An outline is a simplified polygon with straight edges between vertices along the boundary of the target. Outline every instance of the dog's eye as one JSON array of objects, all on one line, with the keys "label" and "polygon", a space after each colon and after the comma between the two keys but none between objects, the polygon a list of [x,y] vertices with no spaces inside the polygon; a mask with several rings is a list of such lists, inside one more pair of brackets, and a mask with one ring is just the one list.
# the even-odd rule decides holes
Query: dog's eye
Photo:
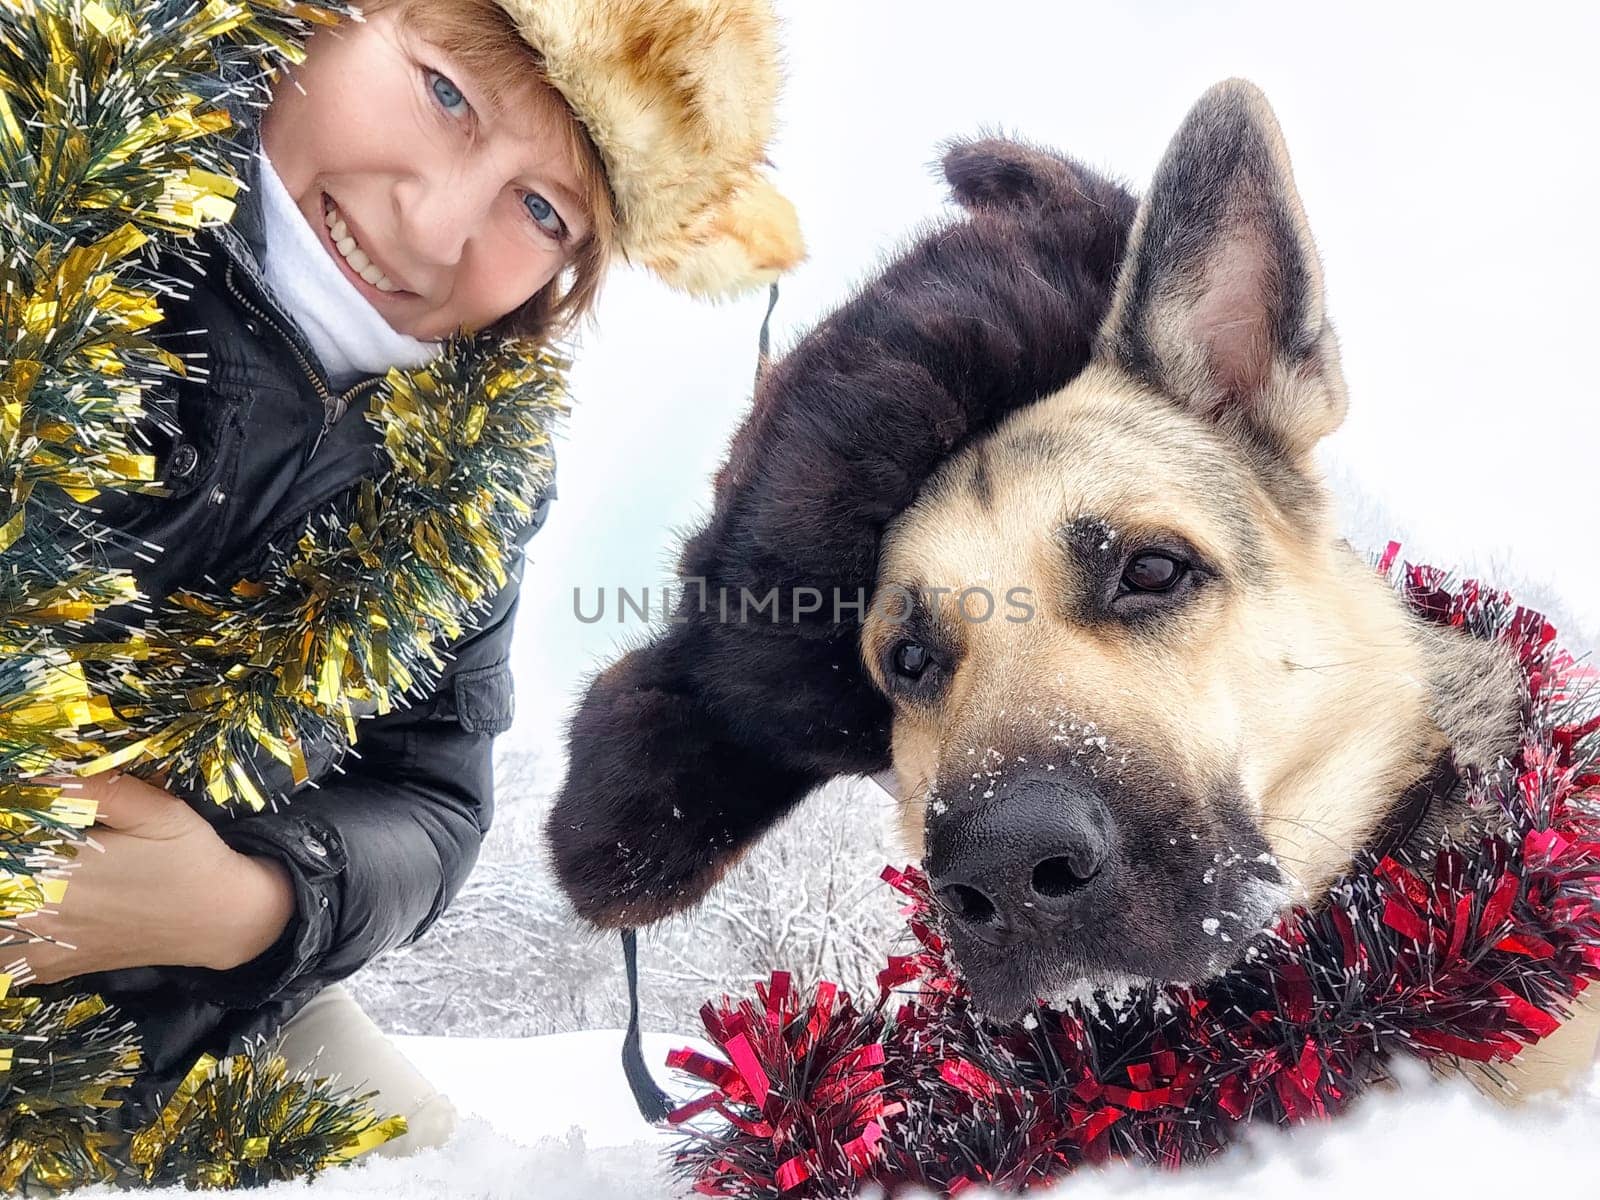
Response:
[{"label": "dog's eye", "polygon": [[1165,553],[1147,552],[1136,556],[1130,560],[1121,577],[1122,588],[1129,592],[1160,593],[1172,589],[1183,577],[1187,569],[1185,564]]},{"label": "dog's eye", "polygon": [[915,642],[904,642],[896,650],[893,657],[893,664],[895,672],[906,679],[917,680],[925,673],[932,660],[927,648]]}]

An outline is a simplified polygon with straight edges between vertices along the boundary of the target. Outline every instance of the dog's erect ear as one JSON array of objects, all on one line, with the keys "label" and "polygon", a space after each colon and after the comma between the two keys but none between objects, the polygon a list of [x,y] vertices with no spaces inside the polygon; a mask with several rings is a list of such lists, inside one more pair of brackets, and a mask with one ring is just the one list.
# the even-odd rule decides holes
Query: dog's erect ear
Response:
[{"label": "dog's erect ear", "polygon": [[1278,124],[1260,90],[1244,80],[1229,80],[1210,89],[1193,108],[1169,147],[1139,211],[1110,312],[1100,334],[1099,353],[1154,388],[1231,427],[1242,427],[1292,461],[1299,462],[1319,439],[1339,426],[1347,403],[1334,337],[1325,315],[1321,272]]},{"label": "dog's erect ear", "polygon": [[1060,154],[1011,139],[993,137],[949,143],[941,164],[955,201],[972,211],[1030,207],[1054,197],[1082,190],[1079,172]]}]

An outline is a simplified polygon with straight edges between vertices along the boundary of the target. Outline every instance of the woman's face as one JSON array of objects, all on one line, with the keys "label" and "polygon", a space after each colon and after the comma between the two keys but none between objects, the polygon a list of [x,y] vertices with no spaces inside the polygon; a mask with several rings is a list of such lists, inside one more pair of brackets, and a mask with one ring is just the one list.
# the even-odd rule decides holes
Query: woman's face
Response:
[{"label": "woman's face", "polygon": [[334,260],[394,329],[422,340],[435,340],[462,328],[482,329],[530,299],[562,270],[589,231],[590,217],[580,200],[579,179],[566,134],[571,117],[556,92],[530,78],[529,87],[506,97],[506,112],[496,112],[480,84],[421,34],[405,27],[394,9],[383,9],[367,19],[317,31],[307,42],[305,62],[280,78],[261,128],[265,151],[295,202]]}]

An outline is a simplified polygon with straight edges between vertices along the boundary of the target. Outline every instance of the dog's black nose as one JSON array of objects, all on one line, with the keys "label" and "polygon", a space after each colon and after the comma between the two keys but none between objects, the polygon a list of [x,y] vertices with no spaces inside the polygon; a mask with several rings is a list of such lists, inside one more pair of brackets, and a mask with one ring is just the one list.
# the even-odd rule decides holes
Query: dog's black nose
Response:
[{"label": "dog's black nose", "polygon": [[1038,772],[1024,777],[982,804],[929,819],[926,865],[936,896],[949,913],[985,941],[1004,942],[1052,932],[1070,924],[1075,910],[1101,873],[1111,849],[1112,821],[1105,804],[1091,788]]}]

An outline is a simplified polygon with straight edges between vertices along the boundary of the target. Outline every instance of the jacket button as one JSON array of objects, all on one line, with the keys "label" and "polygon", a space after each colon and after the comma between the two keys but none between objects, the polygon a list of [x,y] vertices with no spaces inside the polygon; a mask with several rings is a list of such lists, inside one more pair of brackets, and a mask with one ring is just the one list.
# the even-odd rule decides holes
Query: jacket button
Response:
[{"label": "jacket button", "polygon": [[244,323],[246,330],[253,336],[260,336],[260,326],[254,319],[247,319]]},{"label": "jacket button", "polygon": [[199,457],[197,449],[193,445],[186,443],[182,443],[175,448],[172,454],[169,465],[169,477],[175,479],[182,479],[191,474],[197,465]]},{"label": "jacket button", "polygon": [[311,835],[305,835],[302,839],[302,844],[306,850],[315,856],[321,858],[326,857],[328,853],[327,849],[321,840]]},{"label": "jacket button", "polygon": [[221,505],[227,500],[227,493],[222,487],[218,486],[211,491],[210,498],[211,503],[217,505]]}]

